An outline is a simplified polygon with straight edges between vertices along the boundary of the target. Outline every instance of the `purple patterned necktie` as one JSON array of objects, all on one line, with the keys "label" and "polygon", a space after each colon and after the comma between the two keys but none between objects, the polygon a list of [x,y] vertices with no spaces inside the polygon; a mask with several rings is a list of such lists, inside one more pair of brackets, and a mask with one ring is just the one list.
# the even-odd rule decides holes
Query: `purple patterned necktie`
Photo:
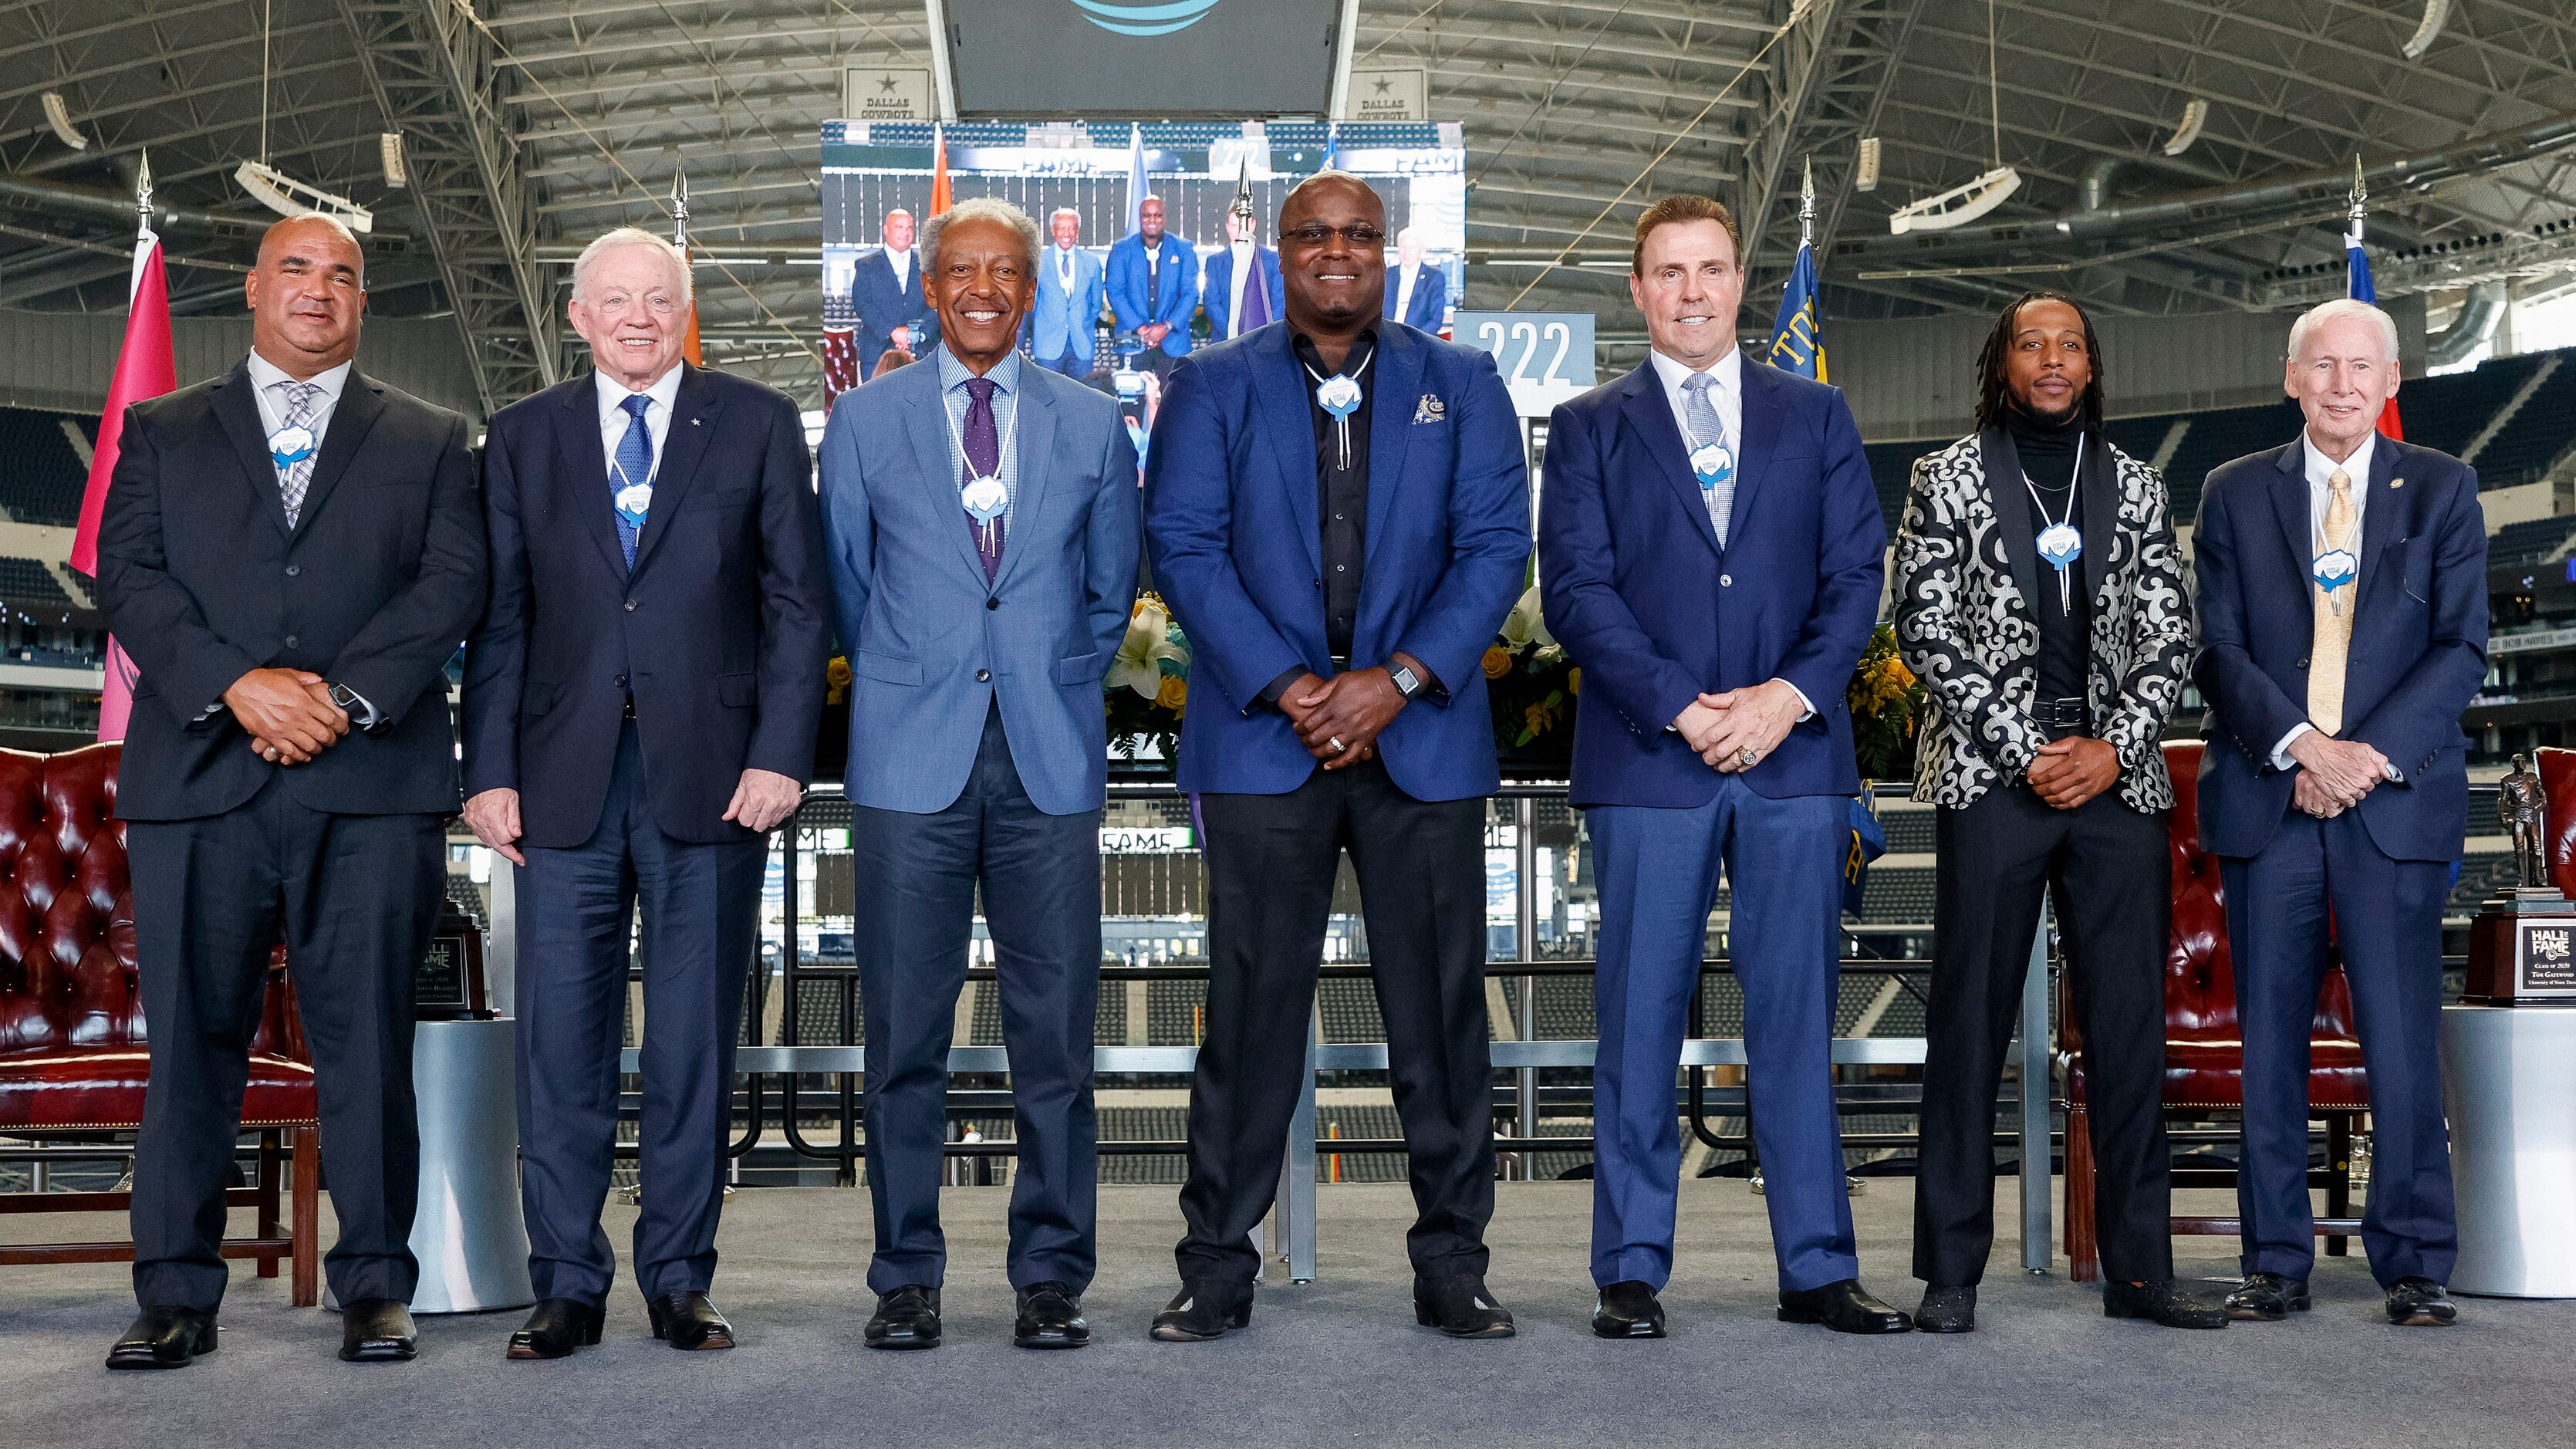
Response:
[{"label": "purple patterned necktie", "polygon": [[[989,378],[977,377],[966,382],[971,398],[963,429],[963,446],[966,458],[964,483],[979,477],[998,477],[1000,448],[992,401],[997,384]],[[989,584],[997,575],[1003,547],[1003,533],[1007,515],[998,515],[988,524],[977,521],[969,511],[967,518]]]}]

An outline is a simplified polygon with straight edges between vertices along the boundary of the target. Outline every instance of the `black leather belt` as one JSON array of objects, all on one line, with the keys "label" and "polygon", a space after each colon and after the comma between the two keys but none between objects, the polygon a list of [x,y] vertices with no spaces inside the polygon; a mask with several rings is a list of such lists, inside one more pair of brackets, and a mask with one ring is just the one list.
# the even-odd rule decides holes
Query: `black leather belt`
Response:
[{"label": "black leather belt", "polygon": [[2032,710],[2033,721],[2044,731],[2048,732],[2052,740],[2089,732],[2090,724],[2087,703],[2083,697],[2062,697],[2037,701]]}]

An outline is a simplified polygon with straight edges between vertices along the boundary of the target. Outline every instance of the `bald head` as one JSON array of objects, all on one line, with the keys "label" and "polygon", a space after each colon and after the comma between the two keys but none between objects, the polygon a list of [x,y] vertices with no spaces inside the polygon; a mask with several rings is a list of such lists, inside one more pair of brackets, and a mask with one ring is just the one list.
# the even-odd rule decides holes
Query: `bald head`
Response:
[{"label": "bald head", "polygon": [[362,248],[349,228],[335,218],[317,214],[285,219],[275,223],[264,233],[255,267],[245,281],[245,301],[254,316],[253,350],[291,376],[306,379],[353,359],[364,305]]}]

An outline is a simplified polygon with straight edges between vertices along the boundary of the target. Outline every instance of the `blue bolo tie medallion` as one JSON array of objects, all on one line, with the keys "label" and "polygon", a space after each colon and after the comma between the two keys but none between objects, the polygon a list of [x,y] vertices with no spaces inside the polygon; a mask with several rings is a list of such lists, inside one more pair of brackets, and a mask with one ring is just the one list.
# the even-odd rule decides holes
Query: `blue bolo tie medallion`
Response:
[{"label": "blue bolo tie medallion", "polygon": [[310,428],[300,424],[289,424],[270,434],[267,441],[270,454],[276,467],[282,470],[312,458],[315,452],[316,440]]},{"label": "blue bolo tie medallion", "polygon": [[2062,573],[2068,569],[2082,556],[2082,540],[2080,531],[2068,523],[2060,522],[2047,527],[2036,536],[2036,548],[2041,558]]},{"label": "blue bolo tie medallion", "polygon": [[1362,400],[1361,390],[1357,382],[1349,376],[1337,374],[1322,383],[1316,395],[1318,403],[1331,415],[1337,419],[1346,419],[1354,413]]},{"label": "blue bolo tie medallion", "polygon": [[2333,548],[2318,554],[2312,562],[2312,577],[2317,586],[2328,594],[2332,605],[2339,614],[2345,606],[2345,597],[2339,592],[2357,580],[2357,560],[2351,552],[2342,548]]},{"label": "blue bolo tie medallion", "polygon": [[654,490],[650,483],[629,484],[619,489],[614,496],[614,506],[619,517],[629,528],[639,530],[643,527],[648,517]]},{"label": "blue bolo tie medallion", "polygon": [[980,524],[988,525],[1001,515],[1007,505],[1009,494],[997,477],[985,475],[972,478],[961,490],[961,502],[966,511]]},{"label": "blue bolo tie medallion", "polygon": [[1720,442],[1712,442],[1695,447],[1689,455],[1689,461],[1700,487],[1704,490],[1712,489],[1731,475],[1734,469],[1734,456],[1730,448]]}]

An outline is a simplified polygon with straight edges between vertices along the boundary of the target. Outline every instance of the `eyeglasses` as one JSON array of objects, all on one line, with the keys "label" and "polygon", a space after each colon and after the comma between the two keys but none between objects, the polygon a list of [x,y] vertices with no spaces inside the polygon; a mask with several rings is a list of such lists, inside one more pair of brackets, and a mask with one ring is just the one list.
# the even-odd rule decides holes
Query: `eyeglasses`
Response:
[{"label": "eyeglasses", "polygon": [[624,294],[611,294],[592,304],[594,310],[603,317],[612,321],[621,319],[640,308],[657,317],[671,316],[680,306],[679,299],[667,293],[656,292],[639,298]]},{"label": "eyeglasses", "polygon": [[1356,248],[1382,247],[1387,235],[1378,227],[1365,223],[1337,228],[1314,223],[1282,233],[1283,238],[1308,247],[1320,247],[1328,244],[1337,236]]}]

